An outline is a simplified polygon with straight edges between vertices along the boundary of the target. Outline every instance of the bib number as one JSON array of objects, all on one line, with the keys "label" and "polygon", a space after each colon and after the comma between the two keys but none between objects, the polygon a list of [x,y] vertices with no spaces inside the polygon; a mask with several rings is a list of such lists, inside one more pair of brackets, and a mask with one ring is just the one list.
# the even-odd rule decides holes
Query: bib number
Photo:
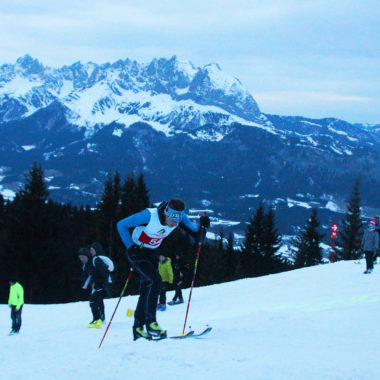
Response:
[{"label": "bib number", "polygon": [[145,245],[148,245],[152,247],[158,247],[161,243],[164,238],[165,237],[159,238],[153,238],[149,236],[143,231],[140,236],[139,239],[139,241]]}]

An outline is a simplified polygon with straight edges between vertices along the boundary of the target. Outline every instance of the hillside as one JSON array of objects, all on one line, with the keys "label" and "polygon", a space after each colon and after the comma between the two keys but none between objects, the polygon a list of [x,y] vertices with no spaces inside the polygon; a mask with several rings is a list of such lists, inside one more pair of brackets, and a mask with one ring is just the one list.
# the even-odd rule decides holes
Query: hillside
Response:
[{"label": "hillside", "polygon": [[[91,317],[87,302],[58,305],[25,305],[22,330],[19,336],[6,337],[10,327],[9,310],[5,304],[0,307],[0,327],[3,335],[0,352],[1,379],[71,379],[94,380],[123,379],[136,380],[245,379],[276,380],[280,379],[337,380],[372,380],[380,378],[380,369],[377,363],[380,352],[377,330],[380,311],[380,286],[378,268],[370,275],[363,275],[364,263],[358,265],[351,261],[324,265],[258,278],[194,289],[188,322],[196,331],[208,324],[214,327],[208,338],[181,341],[167,340],[158,342],[132,341],[131,332],[132,320],[126,317],[126,309],[135,307],[136,297],[123,298],[102,348],[96,349],[105,330],[90,330],[85,328]],[[173,335],[181,332],[187,304],[171,307],[158,314],[159,323]],[[116,298],[106,302],[106,311],[109,318],[116,304]]]}]

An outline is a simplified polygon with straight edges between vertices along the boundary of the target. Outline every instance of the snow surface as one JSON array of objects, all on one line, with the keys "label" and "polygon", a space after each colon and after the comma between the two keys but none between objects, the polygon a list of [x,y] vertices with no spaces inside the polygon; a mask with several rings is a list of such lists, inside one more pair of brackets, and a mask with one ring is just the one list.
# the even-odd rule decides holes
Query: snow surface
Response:
[{"label": "snow surface", "polygon": [[[23,325],[19,336],[6,336],[10,328],[9,308],[5,305],[0,305],[0,327],[3,335],[0,348],[1,379],[56,379],[106,380],[111,379],[143,380],[232,379],[250,379],[367,380],[380,379],[378,360],[380,353],[378,326],[380,314],[380,285],[378,268],[370,275],[363,275],[364,265],[348,261],[302,269],[284,273],[194,289],[187,323],[198,332],[208,324],[213,327],[212,333],[203,339],[167,340],[156,342],[141,340],[133,342],[131,334],[133,320],[126,317],[126,309],[134,309],[138,297],[130,295],[122,300],[101,349],[97,348],[105,330],[87,329],[86,325],[91,320],[88,302],[54,305],[24,305]],[[168,329],[170,336],[182,333],[187,303],[157,313],[160,326]],[[117,299],[106,300],[106,311],[109,319],[117,303]],[[168,300],[174,294],[169,291]]]},{"label": "snow surface", "polygon": [[17,194],[13,191],[9,189],[4,188],[1,184],[0,187],[0,193],[4,198],[6,200],[13,200],[16,195]]},{"label": "snow surface", "polygon": [[341,212],[341,211],[338,205],[332,201],[328,201],[325,207],[325,208],[330,210],[334,212]]},{"label": "snow surface", "polygon": [[28,151],[36,148],[36,146],[34,145],[22,145],[22,148],[26,151]]},{"label": "snow surface", "polygon": [[[65,104],[71,111],[69,119],[74,124],[86,126],[88,135],[94,132],[93,127],[98,124],[109,124],[115,121],[128,127],[133,124],[139,122],[144,122],[148,123],[155,129],[164,133],[169,137],[173,131],[170,124],[172,117],[177,117],[185,113],[201,118],[202,125],[207,124],[209,119],[204,119],[204,115],[223,114],[226,118],[226,124],[230,124],[234,122],[264,129],[271,133],[276,134],[273,127],[263,126],[257,123],[251,122],[230,113],[217,106],[210,106],[200,105],[191,100],[174,101],[168,94],[160,94],[152,95],[150,92],[144,91],[135,92],[131,90],[126,90],[118,88],[120,95],[114,93],[110,87],[109,83],[100,82],[84,91],[76,93],[73,97],[69,98]],[[126,107],[131,103],[138,105],[137,110],[137,114],[128,114],[121,112],[118,104]],[[107,99],[107,106],[100,106],[98,102]],[[220,140],[225,136],[221,135],[216,137],[216,141]],[[142,107],[143,104],[147,104],[147,107]],[[208,134],[204,139],[209,139]]]},{"label": "snow surface", "polygon": [[312,207],[309,203],[305,202],[298,201],[288,198],[287,199],[287,204],[289,208],[296,206],[307,208],[312,208]]},{"label": "snow surface", "polygon": [[27,93],[32,90],[36,87],[43,85],[43,82],[39,79],[33,81],[32,77],[27,78],[22,76],[16,75],[12,80],[4,84],[0,89],[0,96],[8,95],[19,96],[23,96]]}]

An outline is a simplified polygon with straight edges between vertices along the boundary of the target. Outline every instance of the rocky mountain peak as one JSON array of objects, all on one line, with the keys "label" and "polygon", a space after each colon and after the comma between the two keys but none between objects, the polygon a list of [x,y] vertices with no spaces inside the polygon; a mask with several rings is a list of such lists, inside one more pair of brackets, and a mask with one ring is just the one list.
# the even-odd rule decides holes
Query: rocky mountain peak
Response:
[{"label": "rocky mountain peak", "polygon": [[68,118],[80,127],[92,128],[96,124],[107,124],[111,122],[118,122],[128,127],[131,122],[151,122],[160,130],[164,130],[168,133],[173,133],[177,130],[195,130],[211,123],[219,125],[221,129],[234,123],[244,121],[251,122],[257,120],[260,115],[260,111],[254,99],[237,78],[226,75],[217,64],[210,64],[203,67],[195,67],[191,62],[180,60],[175,56],[168,58],[155,58],[148,65],[127,59],[101,65],[91,62],[84,63],[78,62],[56,69],[44,66],[37,60],[27,55],[18,59],[15,64],[3,65],[0,69],[0,108],[7,108],[7,112],[3,112],[1,122],[31,115],[36,110],[47,106],[55,100],[63,104],[68,110]]}]

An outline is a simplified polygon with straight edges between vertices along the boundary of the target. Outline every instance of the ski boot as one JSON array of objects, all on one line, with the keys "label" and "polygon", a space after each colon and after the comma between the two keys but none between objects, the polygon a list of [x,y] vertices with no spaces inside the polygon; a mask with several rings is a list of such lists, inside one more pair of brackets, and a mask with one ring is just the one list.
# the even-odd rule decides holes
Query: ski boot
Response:
[{"label": "ski boot", "polygon": [[154,321],[146,325],[147,332],[153,340],[156,340],[163,339],[167,338],[167,331],[162,329],[157,323],[158,322]]},{"label": "ski boot", "polygon": [[160,304],[157,306],[157,310],[160,311],[165,311],[167,307],[166,308],[166,304]]},{"label": "ski boot", "polygon": [[102,328],[102,323],[100,319],[96,320],[95,320],[88,324],[87,328],[95,328],[99,329]]},{"label": "ski boot", "polygon": [[133,326],[133,337],[134,341],[140,338],[144,338],[148,340],[151,340],[151,336],[144,331],[144,327],[142,326]]},{"label": "ski boot", "polygon": [[179,298],[178,300],[173,299],[173,300],[167,303],[170,305],[175,305],[184,303],[184,302],[183,298]]}]

